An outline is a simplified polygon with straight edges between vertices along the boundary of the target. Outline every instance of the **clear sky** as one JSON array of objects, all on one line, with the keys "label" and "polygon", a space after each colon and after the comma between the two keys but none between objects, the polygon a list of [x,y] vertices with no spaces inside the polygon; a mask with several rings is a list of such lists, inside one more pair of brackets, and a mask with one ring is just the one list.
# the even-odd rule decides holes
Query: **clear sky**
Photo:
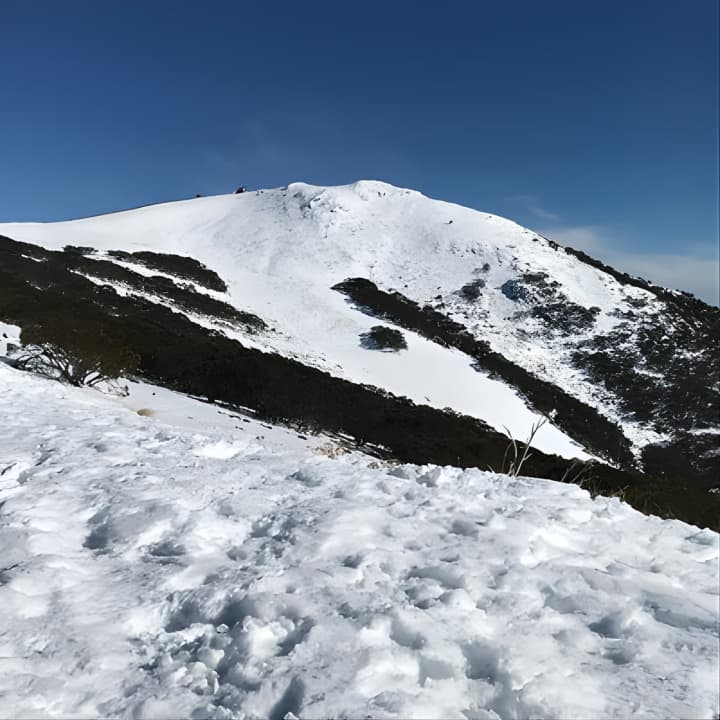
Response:
[{"label": "clear sky", "polygon": [[170,199],[233,191],[237,186],[274,187],[298,180],[323,185],[377,178],[433,196],[506,216],[657,282],[687,288],[717,303],[718,201],[718,0],[423,0],[196,2],[156,0],[115,2],[3,0],[0,6],[0,221],[70,219]]}]

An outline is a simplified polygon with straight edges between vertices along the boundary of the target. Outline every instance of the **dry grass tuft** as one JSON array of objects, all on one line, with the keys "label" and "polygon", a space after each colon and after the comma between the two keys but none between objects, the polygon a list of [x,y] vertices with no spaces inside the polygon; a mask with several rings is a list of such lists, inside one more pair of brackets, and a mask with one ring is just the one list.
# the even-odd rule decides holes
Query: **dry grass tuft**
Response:
[{"label": "dry grass tuft", "polygon": [[312,449],[317,454],[324,455],[332,459],[334,459],[350,452],[349,449],[342,446],[333,444],[328,442]]}]

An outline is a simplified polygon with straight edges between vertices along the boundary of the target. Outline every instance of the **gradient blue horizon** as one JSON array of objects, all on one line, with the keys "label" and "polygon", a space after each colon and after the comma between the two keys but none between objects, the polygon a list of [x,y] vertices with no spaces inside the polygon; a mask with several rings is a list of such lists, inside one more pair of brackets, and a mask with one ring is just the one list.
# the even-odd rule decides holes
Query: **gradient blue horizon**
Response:
[{"label": "gradient blue horizon", "polygon": [[297,180],[326,186],[374,178],[511,218],[536,229],[552,231],[632,255],[661,254],[714,259],[718,241],[718,4],[713,0],[640,0],[432,2],[296,3],[179,2],[9,2],[2,3],[0,25],[0,221],[69,219],[202,194],[231,192],[239,185],[274,188]]}]

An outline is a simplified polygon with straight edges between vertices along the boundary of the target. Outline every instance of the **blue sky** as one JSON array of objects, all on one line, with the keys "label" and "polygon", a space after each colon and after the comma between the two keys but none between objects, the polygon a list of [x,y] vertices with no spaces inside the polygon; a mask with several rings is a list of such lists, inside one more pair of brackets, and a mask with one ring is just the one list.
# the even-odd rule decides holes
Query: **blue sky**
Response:
[{"label": "blue sky", "polygon": [[235,186],[272,187],[295,181],[334,185],[368,177],[418,189],[426,194],[506,216],[651,279],[691,290],[717,303],[718,201],[718,3],[714,0],[527,0],[312,2],[125,2],[117,3],[4,0],[0,9],[0,221],[69,219],[159,201],[235,190]]}]

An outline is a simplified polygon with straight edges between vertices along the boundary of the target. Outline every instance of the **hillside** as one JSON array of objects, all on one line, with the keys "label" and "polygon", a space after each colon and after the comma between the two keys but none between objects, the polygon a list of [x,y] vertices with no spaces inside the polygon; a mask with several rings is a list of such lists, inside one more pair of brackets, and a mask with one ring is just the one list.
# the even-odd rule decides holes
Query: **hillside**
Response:
[{"label": "hillside", "polygon": [[[0,319],[20,325],[65,303],[68,316],[92,307],[132,336],[143,357],[141,369],[147,378],[198,395],[255,410],[268,419],[352,435],[362,444],[413,462],[440,462],[501,469],[507,431],[521,440],[540,416],[549,420],[534,439],[538,452],[525,471],[542,477],[566,478],[571,461],[595,460],[596,487],[605,492],[624,491],[638,507],[702,524],[711,522],[720,468],[718,450],[720,382],[717,359],[719,311],[692,298],[629,277],[506,220],[381,183],[364,181],[346,187],[324,188],[297,183],[284,188],[182,201],[64,223],[0,225],[4,296],[0,298]],[[368,350],[363,339],[378,323],[401,331],[408,348],[393,353]]]}]

